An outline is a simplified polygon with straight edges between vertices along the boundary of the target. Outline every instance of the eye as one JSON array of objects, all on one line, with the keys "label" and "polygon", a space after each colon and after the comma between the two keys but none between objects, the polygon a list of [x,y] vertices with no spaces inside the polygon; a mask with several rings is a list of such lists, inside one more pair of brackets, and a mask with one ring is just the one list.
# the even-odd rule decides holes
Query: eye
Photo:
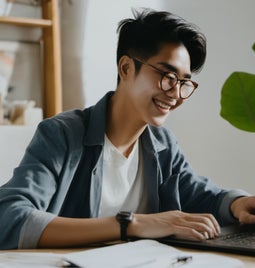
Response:
[{"label": "eye", "polygon": [[173,86],[177,83],[177,79],[178,80],[176,75],[173,73],[166,73],[164,77],[165,80],[168,80],[168,83],[172,86]]},{"label": "eye", "polygon": [[193,87],[193,84],[191,80],[183,80],[183,84],[186,86],[191,87]]}]

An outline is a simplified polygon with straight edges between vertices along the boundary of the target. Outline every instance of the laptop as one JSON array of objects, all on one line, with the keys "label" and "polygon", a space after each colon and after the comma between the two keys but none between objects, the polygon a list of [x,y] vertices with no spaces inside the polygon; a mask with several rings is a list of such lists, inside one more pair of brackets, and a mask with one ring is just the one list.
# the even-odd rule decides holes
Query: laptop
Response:
[{"label": "laptop", "polygon": [[244,255],[253,256],[255,257],[255,224],[249,225],[244,225],[233,225],[221,228],[221,234],[218,238],[210,239],[203,241],[193,241],[178,239],[173,236],[166,237],[159,239],[160,242],[169,245],[173,246],[189,248],[207,250],[215,251],[220,252],[225,252]]}]

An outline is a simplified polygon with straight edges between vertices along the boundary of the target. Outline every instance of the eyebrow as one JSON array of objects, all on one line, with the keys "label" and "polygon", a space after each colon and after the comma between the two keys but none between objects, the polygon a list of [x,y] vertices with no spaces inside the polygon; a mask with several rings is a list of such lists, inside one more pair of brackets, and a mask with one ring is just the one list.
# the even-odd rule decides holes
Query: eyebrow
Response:
[{"label": "eyebrow", "polygon": [[[178,69],[172,65],[168,63],[164,62],[159,62],[157,63],[166,69],[170,72],[173,72],[177,74],[178,73]],[[182,77],[190,79],[191,78],[191,74],[187,73]]]}]

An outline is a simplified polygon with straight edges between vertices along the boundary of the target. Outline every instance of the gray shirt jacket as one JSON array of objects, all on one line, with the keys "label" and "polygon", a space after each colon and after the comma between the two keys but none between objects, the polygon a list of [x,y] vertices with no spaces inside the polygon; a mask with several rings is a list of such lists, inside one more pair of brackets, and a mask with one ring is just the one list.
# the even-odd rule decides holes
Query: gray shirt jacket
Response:
[{"label": "gray shirt jacket", "polygon": [[[14,169],[13,178],[0,188],[0,249],[31,248],[36,248],[39,239],[46,225],[58,215],[63,217],[84,218],[97,217],[99,208],[102,183],[102,154],[104,142],[106,114],[108,101],[114,92],[108,92],[96,105],[83,110],[75,110],[64,112],[54,117],[46,119],[39,124],[33,138],[27,148],[19,166]],[[142,158],[148,213],[153,213],[171,210],[180,210],[193,213],[212,213],[222,226],[235,221],[229,210],[230,203],[238,196],[247,195],[243,190],[225,190],[218,187],[205,177],[198,176],[193,170],[181,151],[173,134],[163,127],[147,126],[140,138],[142,153]]]}]

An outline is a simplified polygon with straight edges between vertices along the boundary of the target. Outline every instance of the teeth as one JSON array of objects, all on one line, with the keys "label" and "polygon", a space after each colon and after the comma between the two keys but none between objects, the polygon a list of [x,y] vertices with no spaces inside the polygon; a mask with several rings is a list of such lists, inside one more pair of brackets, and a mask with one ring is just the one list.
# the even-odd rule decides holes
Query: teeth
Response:
[{"label": "teeth", "polygon": [[164,109],[170,109],[171,106],[168,105],[157,100],[155,100],[155,103],[159,106]]}]

